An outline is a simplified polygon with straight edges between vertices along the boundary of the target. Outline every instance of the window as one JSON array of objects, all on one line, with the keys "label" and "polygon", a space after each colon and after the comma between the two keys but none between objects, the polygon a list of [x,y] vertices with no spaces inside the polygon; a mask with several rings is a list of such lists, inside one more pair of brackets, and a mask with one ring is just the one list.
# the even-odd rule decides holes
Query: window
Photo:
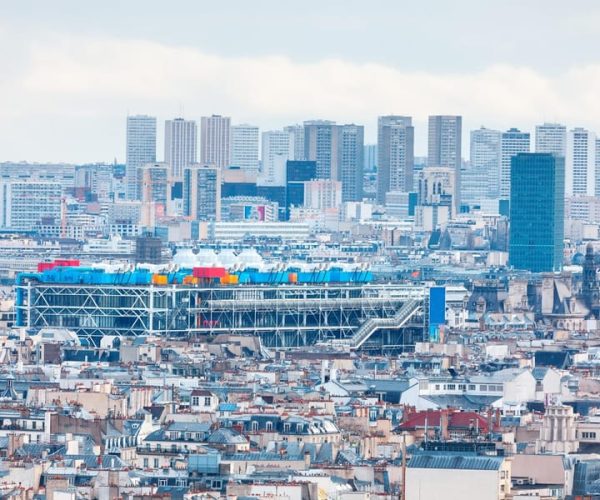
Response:
[{"label": "window", "polygon": [[447,390],[455,390],[456,388],[456,384],[448,384],[447,386]]},{"label": "window", "polygon": [[257,432],[259,427],[259,423],[256,421],[252,421],[251,424],[252,431]]},{"label": "window", "polygon": [[199,397],[197,396],[193,396],[191,400],[192,406],[199,406]]},{"label": "window", "polygon": [[458,384],[458,389],[461,390],[466,390],[466,384]]},{"label": "window", "polygon": [[480,391],[485,392],[487,392],[488,388],[488,386],[486,385],[480,385]]},{"label": "window", "polygon": [[204,406],[207,407],[211,406],[212,400],[213,399],[209,396],[204,398]]},{"label": "window", "polygon": [[159,459],[157,458],[155,458],[153,462],[154,464],[154,468],[158,468],[159,466]]},{"label": "window", "polygon": [[149,462],[148,458],[144,458],[143,461],[143,466],[144,468],[148,468],[149,466]]},{"label": "window", "polygon": [[285,423],[284,426],[284,432],[290,432],[290,430],[291,424],[287,423]]},{"label": "window", "polygon": [[273,422],[269,421],[267,421],[265,427],[267,432],[271,432],[273,429]]},{"label": "window", "polygon": [[439,391],[440,389],[440,384],[436,384],[435,386],[435,390]]},{"label": "window", "polygon": [[476,385],[474,384],[469,384],[468,386],[468,390],[472,391],[476,390]]},{"label": "window", "polygon": [[298,423],[296,427],[296,431],[297,433],[301,433],[303,429],[303,424],[299,423]]},{"label": "window", "polygon": [[582,432],[581,436],[582,436],[583,439],[595,439],[596,437],[596,432]]},{"label": "window", "polygon": [[32,429],[36,429],[37,427],[37,423],[36,421],[32,421]]},{"label": "window", "polygon": [[158,482],[158,486],[167,486],[167,479],[159,479]]}]

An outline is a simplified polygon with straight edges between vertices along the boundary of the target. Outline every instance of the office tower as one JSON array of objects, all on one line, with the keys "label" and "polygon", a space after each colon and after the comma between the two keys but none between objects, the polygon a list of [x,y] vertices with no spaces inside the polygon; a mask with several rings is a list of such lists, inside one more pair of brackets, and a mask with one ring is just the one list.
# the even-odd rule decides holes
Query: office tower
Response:
[{"label": "office tower", "polygon": [[461,150],[462,140],[462,117],[453,115],[435,115],[429,117],[428,128],[428,166],[436,166],[453,168],[456,173],[455,177],[457,201],[460,194],[460,177],[462,162]]},{"label": "office tower", "polygon": [[156,118],[144,115],[127,116],[126,145],[126,199],[131,200],[140,199],[137,190],[137,169],[147,163],[151,163],[156,161]]},{"label": "office tower", "polygon": [[257,126],[243,124],[231,126],[231,165],[246,170],[252,170],[257,171],[259,166],[259,130]]},{"label": "office tower", "polygon": [[493,194],[503,199],[508,199],[511,193],[511,161],[512,157],[520,153],[528,153],[530,150],[530,134],[527,132],[522,132],[516,128],[512,128],[502,134],[501,139],[501,162],[499,184],[499,192]]},{"label": "office tower", "polygon": [[171,176],[177,178],[181,178],[186,167],[197,161],[197,127],[195,121],[184,120],[183,117],[165,121],[165,149],[164,160],[170,167]]},{"label": "office tower", "polygon": [[318,165],[316,161],[299,161],[291,160],[286,162],[286,172],[285,205],[286,218],[289,220],[290,207],[295,206],[302,206],[304,203],[304,183],[318,178]]},{"label": "office tower", "polygon": [[321,210],[338,209],[341,205],[343,194],[343,187],[341,182],[337,181],[322,179],[317,179],[304,182],[304,197],[303,206],[310,209]]},{"label": "office tower", "polygon": [[0,227],[21,231],[33,231],[38,224],[55,225],[61,223],[61,214],[63,185],[59,182],[44,181],[29,178],[21,180],[0,179]]},{"label": "office tower", "polygon": [[185,169],[184,173],[183,190],[183,210],[185,215],[196,221],[220,221],[221,213],[221,171],[219,167],[196,164]]},{"label": "office tower", "polygon": [[289,137],[289,150],[290,160],[305,160],[305,129],[303,125],[295,124],[297,125],[293,125],[284,127],[284,131],[288,133]]},{"label": "office tower", "polygon": [[291,158],[290,138],[290,134],[283,130],[275,130],[271,131],[266,131],[262,133],[261,174],[263,178],[276,178],[276,169],[282,171],[283,175],[282,178],[285,178],[285,162]]},{"label": "office tower", "polygon": [[596,138],[595,156],[596,160],[595,165],[595,196],[600,198],[600,139]]},{"label": "office tower", "polygon": [[470,132],[470,161],[462,173],[461,186],[461,202],[466,203],[480,203],[482,199],[498,197],[498,182],[501,159],[501,132],[483,127]]},{"label": "office tower", "polygon": [[162,163],[149,163],[138,168],[138,192],[142,202],[140,224],[145,227],[155,227],[156,217],[164,217],[167,213],[167,207],[169,196],[169,192],[170,166],[166,162]]},{"label": "office tower", "polygon": [[382,205],[386,202],[386,194],[390,191],[408,192],[412,190],[413,186],[414,152],[414,128],[412,124],[412,118],[405,116],[390,115],[378,117],[377,169],[377,202]]},{"label": "office tower", "polygon": [[213,165],[222,168],[226,168],[231,164],[230,157],[230,141],[231,135],[230,124],[231,118],[218,115],[212,115],[211,117],[201,117],[201,144],[200,148],[201,158],[201,163],[207,165]]},{"label": "office tower", "polygon": [[594,196],[596,184],[596,137],[594,133],[582,128],[576,128],[569,131],[567,135],[567,150],[565,162],[565,192],[566,196],[580,195]]},{"label": "office tower", "polygon": [[352,124],[344,125],[338,127],[339,141],[338,139],[339,151],[338,155],[339,163],[339,176],[337,180],[341,181],[342,185],[342,201],[362,201],[363,185],[364,135],[364,127]]},{"label": "office tower", "polygon": [[377,165],[377,145],[375,144],[364,145],[364,171],[367,172],[373,171]]},{"label": "office tower", "polygon": [[415,208],[415,227],[421,230],[428,231],[432,231],[441,227],[454,217],[457,212],[458,203],[457,198],[456,170],[451,167],[425,167],[419,174],[417,183],[418,189],[418,197],[417,204]]},{"label": "office tower", "polygon": [[304,122],[304,146],[305,152],[304,157],[310,161],[316,161],[317,167],[317,178],[339,180],[338,163],[338,128],[334,121],[318,120]]},{"label": "office tower", "polygon": [[548,272],[559,271],[562,266],[563,254],[564,220],[565,176],[564,158],[546,153],[519,153],[511,159],[510,226],[509,263],[513,268],[528,270],[532,272]]},{"label": "office tower", "polygon": [[550,153],[564,157],[566,156],[566,149],[567,137],[566,126],[556,123],[543,123],[545,124],[536,126],[535,133],[535,152],[542,153]]}]

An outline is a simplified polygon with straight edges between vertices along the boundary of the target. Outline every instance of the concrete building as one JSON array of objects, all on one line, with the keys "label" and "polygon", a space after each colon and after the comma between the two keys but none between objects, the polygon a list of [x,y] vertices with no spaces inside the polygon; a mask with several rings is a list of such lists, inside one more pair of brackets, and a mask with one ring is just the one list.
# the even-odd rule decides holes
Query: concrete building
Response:
[{"label": "concrete building", "polygon": [[246,124],[236,125],[231,127],[231,165],[246,170],[258,170],[259,166],[259,127]]},{"label": "concrete building", "polygon": [[509,199],[511,192],[511,161],[513,157],[520,153],[528,153],[530,150],[530,134],[526,132],[522,132],[516,128],[512,128],[502,134],[501,141],[501,158],[500,177],[498,181],[499,189],[499,197],[503,199]]},{"label": "concrete building", "polygon": [[429,117],[428,130],[428,166],[447,167],[455,169],[456,195],[459,196],[461,183],[460,178],[462,159],[462,117],[451,115],[435,115]]},{"label": "concrete building", "polygon": [[289,134],[289,144],[290,160],[295,160],[299,161],[307,159],[305,155],[305,126],[297,124],[284,127],[284,131]]},{"label": "concrete building", "polygon": [[567,137],[566,126],[556,123],[544,123],[544,124],[536,126],[535,133],[535,152],[542,153],[551,153],[559,156],[566,157]]},{"label": "concrete building", "polygon": [[0,227],[21,231],[32,231],[37,224],[60,224],[63,187],[61,183],[36,180],[31,178],[21,181],[4,179],[0,181]]},{"label": "concrete building", "polygon": [[184,171],[183,192],[183,209],[184,215],[195,221],[220,221],[221,215],[221,171],[218,167],[198,164],[189,167]]},{"label": "concrete building", "polygon": [[200,157],[200,163],[207,165],[213,165],[219,168],[225,168],[231,165],[230,155],[231,151],[230,143],[231,137],[231,121],[230,117],[218,115],[212,115],[211,117],[201,117],[201,134]]},{"label": "concrete building", "polygon": [[262,133],[261,168],[261,176],[265,178],[273,178],[277,177],[276,170],[281,171],[282,165],[285,170],[285,162],[290,159],[293,159],[293,144],[291,144],[290,133],[284,130],[273,130],[271,131],[266,131]]},{"label": "concrete building", "polygon": [[578,195],[595,196],[596,180],[596,137],[594,133],[588,130],[581,128],[576,128],[569,131],[567,137],[567,146],[565,168],[565,192],[566,196]]},{"label": "concrete building", "polygon": [[319,179],[304,182],[304,207],[313,209],[324,210],[332,208],[339,208],[342,202],[343,194],[343,186],[340,181],[336,181],[324,179]]},{"label": "concrete building", "polygon": [[364,169],[363,165],[364,155],[364,127],[359,125],[348,124],[339,126],[339,146],[340,150],[338,158],[340,163],[339,170],[339,176],[337,180],[341,181],[342,193],[342,201],[361,201],[363,192],[363,175]]},{"label": "concrete building", "polygon": [[470,161],[463,173],[461,188],[461,202],[466,203],[481,203],[481,199],[491,199],[499,197],[498,182],[500,175],[501,153],[501,132],[483,127],[477,130],[471,131],[470,140]]},{"label": "concrete building", "polygon": [[338,143],[339,139],[338,128],[334,121],[320,120],[304,121],[304,156],[307,160],[316,162],[317,166],[317,178],[339,180],[339,152]]},{"label": "concrete building", "polygon": [[126,197],[129,201],[139,199],[137,179],[137,169],[147,163],[151,163],[156,161],[156,118],[145,115],[135,115],[127,117],[126,136]]},{"label": "concrete building", "polygon": [[405,116],[390,115],[378,117],[377,173],[377,200],[378,204],[384,204],[386,193],[390,191],[408,192],[412,190],[413,184],[414,154],[414,128],[412,124],[412,118]]},{"label": "concrete building", "polygon": [[182,177],[184,169],[197,161],[197,127],[195,121],[185,120],[181,118],[165,121],[165,147],[164,161],[170,166],[170,175],[178,179]]}]

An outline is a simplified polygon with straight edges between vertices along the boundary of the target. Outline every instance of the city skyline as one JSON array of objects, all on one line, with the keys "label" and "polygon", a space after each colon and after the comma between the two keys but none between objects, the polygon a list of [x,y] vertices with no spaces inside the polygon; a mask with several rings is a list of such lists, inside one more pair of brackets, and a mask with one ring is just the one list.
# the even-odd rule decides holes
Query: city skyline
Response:
[{"label": "city skyline", "polygon": [[[123,115],[144,114],[155,115],[160,122],[178,116],[198,121],[214,112],[233,117],[235,123],[254,123],[266,131],[313,118],[365,125],[365,143],[375,142],[377,116],[393,114],[413,116],[415,128],[415,155],[422,155],[426,149],[427,117],[434,114],[458,114],[464,117],[463,127],[466,132],[484,126],[501,131],[513,127],[532,132],[534,125],[548,121],[600,131],[600,111],[594,92],[600,71],[591,48],[599,40],[592,20],[598,19],[600,6],[580,0],[581,8],[562,15],[559,2],[545,2],[543,11],[536,2],[520,7],[518,23],[499,6],[482,6],[474,2],[463,2],[465,8],[451,9],[440,2],[434,2],[438,15],[428,19],[426,10],[409,5],[404,11],[389,1],[365,12],[358,2],[348,2],[341,17],[335,1],[294,20],[288,8],[266,9],[264,20],[243,3],[203,11],[222,32],[217,38],[214,27],[203,31],[168,28],[174,13],[159,7],[141,9],[139,2],[131,2],[115,17],[110,1],[88,17],[72,2],[63,1],[53,10],[41,3],[29,9],[30,1],[4,8],[0,36],[14,48],[1,57],[6,76],[3,83],[2,160],[86,162],[124,160],[125,142],[120,132]],[[390,37],[384,28],[399,15],[414,20],[397,36],[414,50],[393,51],[383,42]],[[183,25],[190,23],[201,8],[183,1],[190,14]],[[430,33],[424,35],[416,27],[425,22],[434,22]],[[497,41],[493,56],[480,40]],[[316,44],[317,29],[323,32],[324,44]],[[69,16],[60,17],[61,7],[69,7]],[[467,149],[468,137],[463,133],[463,150]],[[49,30],[47,20],[57,21]],[[494,17],[493,26],[483,20]],[[266,28],[258,36],[256,26]],[[554,32],[566,35],[555,40]],[[537,30],[527,30],[535,22]]]}]

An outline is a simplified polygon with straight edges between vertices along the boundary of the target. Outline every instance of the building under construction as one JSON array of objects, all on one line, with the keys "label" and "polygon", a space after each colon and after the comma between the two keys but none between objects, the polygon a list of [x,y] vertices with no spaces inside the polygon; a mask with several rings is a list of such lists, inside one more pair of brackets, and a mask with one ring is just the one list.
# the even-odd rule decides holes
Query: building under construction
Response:
[{"label": "building under construction", "polygon": [[40,272],[19,274],[16,285],[16,325],[32,329],[63,327],[75,331],[84,343],[98,346],[102,337],[150,335],[208,337],[223,333],[260,336],[263,346],[270,348],[295,348],[323,343],[370,351],[387,352],[410,350],[414,343],[429,336],[431,315],[430,292],[425,287],[401,284],[375,283],[369,270],[316,269],[310,272],[292,268],[261,271],[250,269],[231,272],[219,267],[194,268],[158,273],[141,268],[118,272],[98,268],[70,267],[45,263]]}]

